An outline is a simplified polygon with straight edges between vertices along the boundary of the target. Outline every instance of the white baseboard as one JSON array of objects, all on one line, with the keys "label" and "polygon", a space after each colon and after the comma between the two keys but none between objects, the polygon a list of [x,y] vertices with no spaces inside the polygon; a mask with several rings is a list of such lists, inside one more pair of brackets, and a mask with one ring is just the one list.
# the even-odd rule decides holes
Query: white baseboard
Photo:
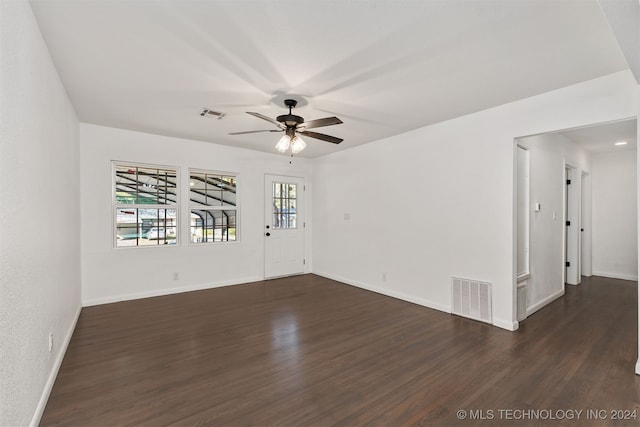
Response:
[{"label": "white baseboard", "polygon": [[70,326],[63,340],[46,383],[30,424],[31,427],[37,427],[40,422],[54,384],[74,331],[81,311],[82,307],[78,307]]},{"label": "white baseboard", "polygon": [[528,307],[527,308],[527,316],[529,316],[536,312],[545,306],[549,304],[555,300],[561,297],[565,294],[564,288],[559,291]]},{"label": "white baseboard", "polygon": [[[447,313],[451,314],[451,307],[431,301],[388,289],[370,285],[331,274],[322,272],[312,272],[314,274],[349,285],[381,294],[387,296],[395,298]],[[497,318],[493,318],[492,325],[510,331],[515,331],[520,327],[518,322],[507,321]]]},{"label": "white baseboard", "polygon": [[249,283],[264,280],[262,277],[249,277],[232,281],[221,282],[204,284],[192,285],[181,287],[160,289],[143,292],[117,295],[105,297],[83,300],[83,306],[85,307],[112,303],[147,298],[174,294],[222,287]]},{"label": "white baseboard", "polygon": [[448,306],[412,296],[404,293],[363,283],[358,281],[351,280],[327,273],[319,272],[312,272],[314,274],[349,285],[377,293],[419,305],[429,308],[448,313],[451,313],[451,308]]},{"label": "white baseboard", "polygon": [[492,325],[512,332],[518,330],[519,326],[519,322],[517,321],[509,321],[502,319],[496,318],[494,317],[492,321]]},{"label": "white baseboard", "polygon": [[635,373],[638,375],[640,375],[640,359],[638,359],[638,360],[635,367]]},{"label": "white baseboard", "polygon": [[596,276],[616,279],[635,281],[638,281],[638,275],[619,274],[617,273],[599,272],[593,271],[591,275]]}]

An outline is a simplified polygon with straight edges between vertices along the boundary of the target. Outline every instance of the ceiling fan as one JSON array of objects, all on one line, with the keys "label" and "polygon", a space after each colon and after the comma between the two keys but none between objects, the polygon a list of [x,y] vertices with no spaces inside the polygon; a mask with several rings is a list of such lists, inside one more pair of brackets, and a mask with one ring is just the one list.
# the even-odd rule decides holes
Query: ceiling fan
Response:
[{"label": "ceiling fan", "polygon": [[309,129],[339,124],[343,123],[338,117],[329,117],[305,122],[303,117],[292,114],[292,109],[296,107],[297,101],[293,99],[286,99],[284,102],[285,106],[289,108],[289,114],[280,115],[275,119],[256,112],[248,112],[246,113],[276,125],[280,129],[234,132],[229,135],[234,135],[265,132],[285,132],[274,148],[283,153],[290,149],[293,154],[300,152],[306,147],[306,143],[298,136],[298,134],[336,144],[342,143],[343,139],[328,135],[307,130]]}]

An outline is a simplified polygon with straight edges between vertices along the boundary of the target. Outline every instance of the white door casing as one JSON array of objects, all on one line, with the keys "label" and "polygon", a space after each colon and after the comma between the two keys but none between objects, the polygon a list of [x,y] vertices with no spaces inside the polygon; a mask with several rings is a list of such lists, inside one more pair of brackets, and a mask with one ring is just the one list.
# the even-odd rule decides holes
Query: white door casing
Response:
[{"label": "white door casing", "polygon": [[581,259],[580,249],[580,221],[581,199],[580,189],[581,185],[581,177],[577,177],[578,170],[570,166],[566,166],[565,214],[566,227],[565,236],[565,260],[566,264],[565,283],[572,285],[577,285],[581,283],[580,268]]}]

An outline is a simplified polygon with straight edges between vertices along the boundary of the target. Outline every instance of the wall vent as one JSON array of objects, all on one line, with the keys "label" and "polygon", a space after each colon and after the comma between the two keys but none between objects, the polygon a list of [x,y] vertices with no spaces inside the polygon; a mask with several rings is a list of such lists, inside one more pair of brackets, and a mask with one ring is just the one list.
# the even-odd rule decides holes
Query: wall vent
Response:
[{"label": "wall vent", "polygon": [[528,285],[527,281],[523,281],[518,283],[517,288],[517,321],[524,321],[527,317],[527,285]]},{"label": "wall vent", "polygon": [[452,284],[451,288],[452,298],[452,314],[454,314],[484,322],[492,323],[491,296],[491,284],[486,282],[462,278],[452,277]]},{"label": "wall vent", "polygon": [[225,115],[225,113],[218,112],[212,109],[206,108],[205,108],[200,112],[200,116],[205,117],[214,117],[218,119],[222,119]]}]

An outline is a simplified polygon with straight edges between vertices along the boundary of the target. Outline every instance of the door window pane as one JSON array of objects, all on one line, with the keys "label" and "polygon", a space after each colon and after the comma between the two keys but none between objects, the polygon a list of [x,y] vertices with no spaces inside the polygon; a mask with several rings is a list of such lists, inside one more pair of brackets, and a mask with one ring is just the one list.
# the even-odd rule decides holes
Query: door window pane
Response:
[{"label": "door window pane", "polygon": [[274,182],[272,191],[273,207],[273,216],[272,227],[278,229],[288,229],[297,228],[296,210],[297,204],[296,205],[297,184]]}]

